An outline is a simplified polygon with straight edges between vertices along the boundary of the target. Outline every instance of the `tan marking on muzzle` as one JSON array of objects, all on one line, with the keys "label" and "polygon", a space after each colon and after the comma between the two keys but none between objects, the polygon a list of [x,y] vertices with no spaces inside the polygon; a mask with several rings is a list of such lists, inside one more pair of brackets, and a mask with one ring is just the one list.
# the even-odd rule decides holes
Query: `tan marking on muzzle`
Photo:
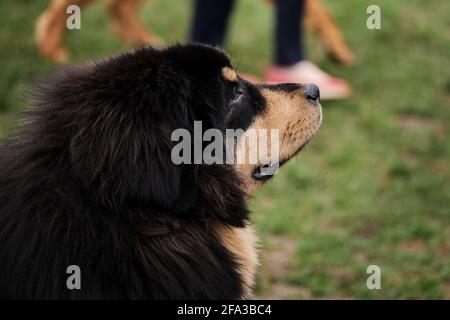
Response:
[{"label": "tan marking on muzzle", "polygon": [[252,178],[252,172],[262,164],[289,159],[306,143],[311,139],[321,124],[321,106],[315,105],[304,97],[302,86],[299,89],[291,92],[274,90],[267,88],[261,89],[261,94],[266,100],[266,110],[255,118],[249,129],[266,129],[270,138],[270,129],[278,129],[278,135],[279,139],[277,142],[279,147],[278,155],[278,159],[271,158],[271,144],[275,142],[268,139],[258,139],[257,143],[251,142],[249,138],[241,141],[236,150],[236,155],[245,152],[245,155],[258,153],[258,146],[265,144],[269,154],[265,157],[259,158],[257,164],[248,163],[235,165],[236,169],[241,173],[246,184],[248,193],[252,195],[263,183]]}]

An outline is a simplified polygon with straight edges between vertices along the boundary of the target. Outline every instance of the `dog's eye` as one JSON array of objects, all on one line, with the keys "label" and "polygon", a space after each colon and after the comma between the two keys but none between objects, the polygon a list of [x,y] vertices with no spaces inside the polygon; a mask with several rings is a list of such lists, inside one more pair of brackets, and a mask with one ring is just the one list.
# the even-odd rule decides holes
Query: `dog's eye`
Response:
[{"label": "dog's eye", "polygon": [[233,103],[234,103],[238,102],[243,95],[244,93],[243,89],[238,85],[236,85],[233,89],[233,97],[231,101]]}]

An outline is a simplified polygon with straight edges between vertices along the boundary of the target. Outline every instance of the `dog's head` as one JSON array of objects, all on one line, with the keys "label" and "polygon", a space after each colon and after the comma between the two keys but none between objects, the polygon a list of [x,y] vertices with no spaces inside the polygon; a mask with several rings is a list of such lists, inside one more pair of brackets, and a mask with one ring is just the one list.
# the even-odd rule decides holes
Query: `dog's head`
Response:
[{"label": "dog's head", "polygon": [[[241,224],[246,215],[245,194],[253,192],[272,175],[277,167],[291,158],[311,139],[321,122],[321,111],[318,88],[313,85],[286,84],[280,85],[255,85],[239,77],[227,56],[221,51],[208,46],[191,44],[173,46],[163,50],[144,48],[94,64],[68,69],[50,80],[40,95],[41,115],[46,113],[45,131],[51,132],[63,147],[74,179],[96,202],[113,207],[151,207],[155,210],[183,215],[193,213],[227,220],[231,223]],[[209,153],[215,161],[206,165],[204,156],[213,141],[224,147],[223,152],[217,149]],[[192,147],[190,155],[186,149],[175,151],[184,132],[192,136],[186,145]],[[174,160],[174,154],[185,161]],[[259,152],[265,145],[267,152]],[[181,135],[173,134],[181,129]],[[259,155],[250,159],[250,154]],[[217,136],[223,134],[222,140]]]},{"label": "dog's head", "polygon": [[243,134],[239,137],[234,149],[235,167],[245,182],[247,192],[252,193],[277,173],[279,167],[285,163],[300,151],[311,139],[321,124],[322,118],[322,112],[319,100],[319,90],[317,86],[312,84],[303,85],[290,83],[274,85],[255,85],[244,80],[238,76],[234,76],[234,71],[225,66],[223,73],[233,89],[234,95],[227,105],[227,115],[225,123],[226,127],[243,130]]}]

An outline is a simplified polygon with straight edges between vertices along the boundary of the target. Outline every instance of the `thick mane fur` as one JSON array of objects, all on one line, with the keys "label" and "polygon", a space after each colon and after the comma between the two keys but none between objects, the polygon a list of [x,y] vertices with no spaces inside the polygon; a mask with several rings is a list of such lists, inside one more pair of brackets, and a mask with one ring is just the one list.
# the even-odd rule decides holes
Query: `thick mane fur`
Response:
[{"label": "thick mane fur", "polygon": [[[236,262],[217,237],[210,225],[219,224],[241,227],[246,224],[248,210],[245,204],[246,197],[239,178],[232,167],[224,165],[173,165],[170,156],[172,147],[171,132],[178,127],[192,130],[193,120],[202,120],[205,127],[220,127],[221,84],[217,78],[222,66],[231,64],[224,54],[212,48],[198,45],[178,45],[165,50],[141,49],[93,64],[73,67],[61,71],[38,86],[32,97],[32,106],[25,116],[23,125],[16,136],[8,138],[0,147],[0,298],[173,298],[239,298],[242,293]],[[66,267],[79,264],[82,272],[82,289],[70,291],[66,286]]]}]

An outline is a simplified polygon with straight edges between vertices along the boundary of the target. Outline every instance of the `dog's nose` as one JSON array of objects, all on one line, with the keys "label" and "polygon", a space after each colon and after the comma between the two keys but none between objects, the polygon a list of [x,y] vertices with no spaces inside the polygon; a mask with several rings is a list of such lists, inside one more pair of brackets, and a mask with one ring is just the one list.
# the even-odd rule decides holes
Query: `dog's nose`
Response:
[{"label": "dog's nose", "polygon": [[317,102],[320,98],[320,91],[318,86],[314,84],[308,84],[305,86],[304,93],[305,97],[309,100],[313,102]]}]

